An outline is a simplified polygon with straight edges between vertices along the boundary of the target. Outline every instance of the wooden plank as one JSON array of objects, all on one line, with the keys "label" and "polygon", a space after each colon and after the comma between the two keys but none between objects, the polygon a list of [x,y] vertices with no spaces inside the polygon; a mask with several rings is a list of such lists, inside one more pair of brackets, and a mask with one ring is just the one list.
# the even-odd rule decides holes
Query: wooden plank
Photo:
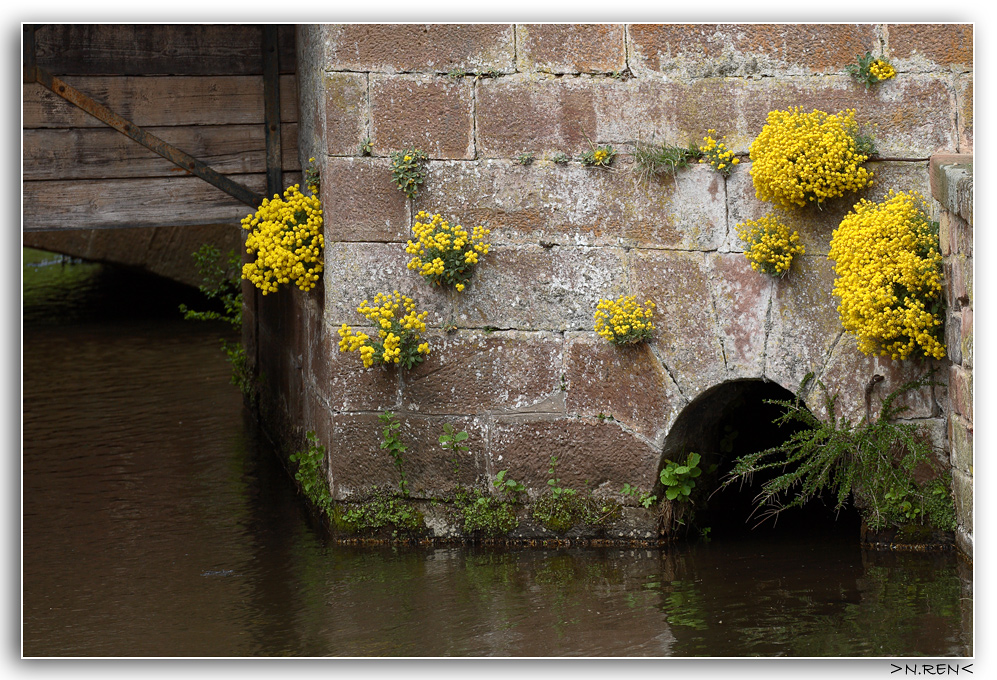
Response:
[{"label": "wooden plank", "polygon": [[[38,65],[60,77],[68,75],[262,75],[262,64],[260,58],[262,25],[136,24],[46,24],[36,29],[36,57]],[[279,32],[280,61],[283,73],[293,73],[295,61],[294,25],[283,25]]]},{"label": "wooden plank", "polygon": [[[186,171],[111,128],[25,129],[22,138],[23,159],[22,178],[26,181],[85,179],[111,179],[186,176]],[[153,127],[147,131],[200,160],[222,174],[248,174],[266,172],[264,130],[263,125],[234,125],[225,126]],[[301,170],[297,155],[297,124],[282,125],[283,143],[282,166],[285,171]]]},{"label": "wooden plank", "polygon": [[[67,83],[140,127],[189,125],[264,124],[263,76],[179,76],[133,77],[80,76],[66,79]],[[23,128],[105,127],[102,122],[62,99],[39,84],[25,84],[23,88]],[[281,122],[297,122],[297,103],[296,80],[295,76],[280,76]]]},{"label": "wooden plank", "polygon": [[[23,183],[23,232],[71,229],[97,229],[139,227],[178,226],[231,222],[236,224],[252,210],[231,197],[196,177],[93,181],[48,181]],[[264,192],[265,173],[247,175],[234,175],[233,179],[258,192]],[[288,184],[301,183],[301,173],[293,173],[284,178]]]}]

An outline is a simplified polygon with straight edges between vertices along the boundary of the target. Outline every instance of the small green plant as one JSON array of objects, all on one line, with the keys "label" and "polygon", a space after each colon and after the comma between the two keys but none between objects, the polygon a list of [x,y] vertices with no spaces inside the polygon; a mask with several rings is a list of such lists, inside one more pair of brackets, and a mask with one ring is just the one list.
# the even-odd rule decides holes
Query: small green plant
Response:
[{"label": "small green plant", "polygon": [[617,153],[611,145],[605,145],[597,147],[593,146],[590,150],[583,153],[579,156],[579,160],[583,165],[591,167],[607,167],[611,165],[617,154]]},{"label": "small green plant", "polygon": [[795,422],[803,426],[782,444],[738,458],[723,487],[769,469],[780,473],[762,485],[757,498],[756,509],[773,518],[789,508],[801,506],[825,493],[835,498],[835,509],[842,509],[852,498],[870,528],[877,530],[891,526],[900,527],[914,523],[952,531],[955,526],[955,513],[945,474],[924,483],[915,482],[914,470],[921,465],[933,470],[937,467],[928,438],[914,424],[893,422],[907,408],[894,406],[896,399],[906,392],[937,383],[931,379],[931,373],[903,385],[881,400],[881,411],[876,419],[863,418],[857,425],[835,416],[836,395],[831,396],[820,381],[814,381],[823,393],[827,419],[821,419],[810,412],[803,403],[802,394],[814,377],[812,373],[805,376],[794,400],[772,400],[768,402],[783,407],[785,411],[774,421],[779,425]]},{"label": "small green plant", "polygon": [[639,180],[644,183],[649,183],[651,179],[665,172],[670,172],[674,176],[677,170],[688,166],[692,162],[701,158],[702,153],[695,143],[691,143],[686,147],[671,145],[665,142],[657,143],[638,140],[631,143],[634,168]]},{"label": "small green plant", "polygon": [[237,328],[241,327],[242,298],[240,280],[240,256],[235,250],[230,250],[223,260],[220,250],[213,244],[205,244],[192,254],[197,269],[202,281],[198,288],[205,297],[220,304],[222,310],[195,311],[182,304],[178,307],[185,319],[209,321],[218,320],[226,322]]},{"label": "small green plant", "polygon": [[294,476],[298,482],[303,493],[315,507],[327,515],[331,514],[333,503],[324,471],[325,447],[319,444],[316,432],[309,431],[305,434],[309,444],[306,450],[291,454],[288,459],[298,466]]},{"label": "small green plant", "polygon": [[518,494],[525,492],[526,488],[523,484],[511,478],[506,478],[507,470],[501,470],[496,476],[496,478],[493,482],[493,486],[505,495],[509,495],[514,498],[518,498]]},{"label": "small green plant", "polygon": [[463,443],[468,439],[467,431],[455,432],[453,426],[447,422],[443,424],[444,434],[439,436],[439,442],[448,453],[452,456],[451,461],[454,465],[455,473],[459,470],[459,466],[460,454],[469,451],[469,446]]},{"label": "small green plant", "polygon": [[612,78],[616,80],[625,81],[634,77],[629,67],[622,70],[613,71],[608,74],[610,78]]},{"label": "small green plant", "polygon": [[373,151],[373,146],[371,138],[368,137],[363,140],[360,145],[359,150],[359,156],[371,156]]},{"label": "small green plant", "polygon": [[391,154],[392,179],[403,193],[412,200],[418,195],[419,187],[423,184],[425,177],[425,164],[428,160],[428,156],[424,151],[412,147]]},{"label": "small green plant", "polygon": [[550,459],[549,468],[548,472],[551,477],[547,480],[547,484],[551,493],[556,500],[564,496],[572,496],[576,494],[575,490],[570,488],[562,487],[560,478],[556,476],[557,457],[552,455]]},{"label": "small green plant", "polygon": [[314,165],[317,160],[313,157],[309,158],[309,165],[306,167],[304,172],[306,185],[312,195],[317,196],[320,190],[320,170]]},{"label": "small green plant", "polygon": [[873,57],[869,51],[865,55],[857,56],[857,62],[846,66],[848,73],[858,82],[862,84],[868,89],[872,86],[884,80],[893,79],[896,75],[896,69],[883,57]]},{"label": "small green plant", "polygon": [[669,500],[685,501],[689,498],[696,484],[694,480],[702,474],[702,470],[698,466],[701,459],[699,453],[689,453],[685,462],[683,463],[666,460],[664,468],[660,472],[659,479],[666,488],[665,497]]},{"label": "small green plant", "polygon": [[394,413],[388,411],[378,416],[379,420],[384,424],[380,448],[387,451],[392,458],[395,467],[399,475],[399,488],[403,496],[408,497],[408,483],[403,469],[404,455],[408,448],[400,439],[398,431],[401,426]]},{"label": "small green plant", "polygon": [[360,533],[390,528],[392,537],[396,538],[401,534],[415,532],[424,527],[424,516],[409,502],[395,493],[375,486],[369,491],[350,497],[342,507],[336,507],[333,512],[332,523],[335,528],[352,533]]},{"label": "small green plant", "polygon": [[524,152],[517,157],[516,163],[525,166],[530,166],[534,161],[534,155],[528,152]]},{"label": "small green plant", "polygon": [[648,492],[643,491],[635,486],[625,483],[620,493],[625,496],[633,498],[639,505],[647,509],[657,501],[657,496]]},{"label": "small green plant", "polygon": [[447,74],[448,77],[455,80],[465,77],[468,73],[463,69],[455,68],[450,70]]},{"label": "small green plant", "polygon": [[552,161],[557,164],[564,164],[569,163],[571,159],[569,155],[563,152],[559,152],[552,157]]}]

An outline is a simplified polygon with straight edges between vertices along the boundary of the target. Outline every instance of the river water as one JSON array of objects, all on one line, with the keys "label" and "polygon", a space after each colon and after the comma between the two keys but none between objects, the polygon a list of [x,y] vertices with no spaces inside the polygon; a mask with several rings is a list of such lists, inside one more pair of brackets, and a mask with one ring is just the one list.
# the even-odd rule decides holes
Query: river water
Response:
[{"label": "river water", "polygon": [[233,336],[223,325],[183,321],[175,309],[191,292],[90,263],[36,264],[57,256],[25,250],[23,348],[22,654],[29,657],[458,656],[963,657],[972,655],[972,570],[950,553],[881,553],[861,550],[854,532],[755,534],[657,549],[534,549],[344,547],[328,544],[313,528],[286,474],[248,416],[230,376],[219,338]]}]

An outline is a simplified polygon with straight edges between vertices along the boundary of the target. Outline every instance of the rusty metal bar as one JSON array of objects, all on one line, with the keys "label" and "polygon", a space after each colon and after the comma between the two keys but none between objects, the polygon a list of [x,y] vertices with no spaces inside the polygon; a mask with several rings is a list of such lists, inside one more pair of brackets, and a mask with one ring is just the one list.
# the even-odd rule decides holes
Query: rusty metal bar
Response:
[{"label": "rusty metal bar", "polygon": [[278,32],[277,25],[264,25],[262,30],[263,74],[265,119],[266,164],[267,190],[269,196],[281,193],[283,189],[282,168],[282,148],[280,110]]},{"label": "rusty metal bar", "polygon": [[140,128],[61,80],[34,64],[32,82],[37,82],[64,99],[180,167],[199,177],[245,204],[255,209],[262,203],[263,197],[250,189],[221,174],[202,162]]}]

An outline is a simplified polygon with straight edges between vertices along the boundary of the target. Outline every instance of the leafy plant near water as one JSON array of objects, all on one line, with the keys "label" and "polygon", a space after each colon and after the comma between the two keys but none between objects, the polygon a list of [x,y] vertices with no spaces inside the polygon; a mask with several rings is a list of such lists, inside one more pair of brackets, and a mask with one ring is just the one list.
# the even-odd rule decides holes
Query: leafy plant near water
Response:
[{"label": "leafy plant near water", "polygon": [[665,172],[675,173],[678,169],[687,167],[690,163],[702,157],[702,152],[695,143],[691,143],[686,147],[671,145],[665,142],[655,143],[638,140],[631,143],[634,168],[639,180],[646,184],[654,177]]},{"label": "leafy plant near water", "polygon": [[294,475],[300,486],[303,493],[315,507],[327,515],[331,514],[333,507],[333,503],[324,471],[325,447],[319,444],[316,433],[308,430],[306,437],[309,443],[308,448],[303,451],[291,454],[288,459],[297,465],[297,469]]},{"label": "leafy plant near water", "polygon": [[580,524],[595,528],[604,526],[618,519],[621,513],[621,504],[615,500],[594,498],[591,494],[583,496],[574,489],[563,486],[556,473],[557,457],[551,456],[549,469],[548,492],[534,501],[530,509],[530,514],[534,520],[554,532],[563,533]]},{"label": "leafy plant near water", "polygon": [[378,416],[379,420],[384,424],[380,448],[388,452],[399,475],[399,488],[403,496],[409,496],[407,479],[403,468],[404,462],[404,454],[408,450],[408,446],[401,442],[398,432],[401,426],[394,413],[388,411]]},{"label": "leafy plant near water", "polygon": [[659,474],[659,479],[665,487],[665,497],[669,500],[685,501],[689,498],[696,484],[694,480],[702,474],[702,469],[698,466],[701,459],[699,453],[689,453],[684,463],[666,460],[665,465]]},{"label": "leafy plant near water", "polygon": [[784,408],[785,412],[774,421],[778,424],[798,423],[803,426],[780,445],[738,458],[724,486],[765,471],[778,470],[782,473],[763,484],[756,498],[756,510],[773,519],[788,508],[799,507],[827,492],[835,499],[835,509],[842,509],[852,498],[870,528],[877,529],[914,523],[929,525],[938,529],[951,530],[955,528],[955,513],[945,476],[938,476],[924,484],[914,480],[915,467],[926,466],[931,470],[936,466],[927,437],[914,424],[893,422],[906,408],[893,405],[902,394],[935,384],[930,374],[905,384],[882,399],[879,416],[872,420],[864,418],[854,426],[848,419],[837,419],[834,410],[837,395],[831,396],[819,380],[815,383],[823,392],[827,419],[820,419],[806,408],[801,395],[814,377],[811,372],[804,378],[794,400],[769,400]]},{"label": "leafy plant near water", "polygon": [[428,160],[428,155],[420,150],[412,147],[391,154],[392,179],[403,193],[408,197],[414,199],[418,194],[419,188],[425,180],[425,164]]},{"label": "leafy plant near water", "polygon": [[469,438],[466,431],[456,432],[451,424],[444,423],[444,434],[439,437],[439,442],[452,457],[455,475],[458,479],[453,498],[453,507],[456,515],[466,533],[493,537],[507,534],[518,526],[518,520],[513,506],[518,500],[519,494],[525,491],[525,486],[507,476],[507,470],[500,471],[493,483],[494,488],[502,494],[502,498],[496,498],[478,489],[467,489],[459,483],[459,468],[460,454],[468,452],[469,446],[465,442]]},{"label": "leafy plant near water", "polygon": [[[216,320],[227,322],[235,328],[241,328],[242,298],[240,280],[240,262],[238,253],[233,250],[229,251],[223,260],[220,250],[212,244],[204,244],[193,255],[195,263],[202,280],[198,290],[210,300],[217,300],[223,311],[211,310],[200,311],[192,310],[182,303],[179,307],[186,320],[212,321]],[[232,342],[222,338],[221,345],[232,370],[231,383],[239,388],[244,395],[251,396],[258,380],[252,375],[244,347],[240,341]]]},{"label": "leafy plant near water", "polygon": [[648,492],[641,490],[635,486],[625,483],[620,493],[635,500],[641,506],[647,509],[657,501],[657,496]]},{"label": "leafy plant near water", "polygon": [[402,533],[409,533],[417,531],[424,527],[424,515],[409,502],[395,492],[374,486],[371,490],[350,498],[344,509],[338,506],[333,514],[332,523],[336,528],[353,533],[390,528],[393,538]]}]

